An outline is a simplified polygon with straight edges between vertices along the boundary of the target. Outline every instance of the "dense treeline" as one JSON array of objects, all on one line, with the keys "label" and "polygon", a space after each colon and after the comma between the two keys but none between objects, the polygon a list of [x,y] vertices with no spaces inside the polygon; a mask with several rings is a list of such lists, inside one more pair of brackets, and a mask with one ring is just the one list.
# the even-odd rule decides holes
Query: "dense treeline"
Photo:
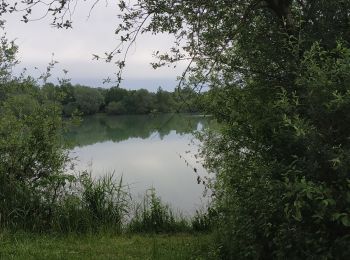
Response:
[{"label": "dense treeline", "polygon": [[74,85],[67,83],[56,86],[52,83],[48,83],[43,86],[43,92],[51,93],[56,99],[58,96],[63,107],[63,114],[70,117],[75,111],[84,115],[90,115],[98,113],[106,113],[110,115],[133,114],[167,113],[176,112],[188,112],[192,113],[201,111],[201,98],[202,94],[199,94],[190,88],[177,89],[173,92],[164,91],[160,86],[155,94],[145,89],[133,90],[129,90],[117,87],[113,87],[108,89],[100,88],[95,88],[79,85]]}]

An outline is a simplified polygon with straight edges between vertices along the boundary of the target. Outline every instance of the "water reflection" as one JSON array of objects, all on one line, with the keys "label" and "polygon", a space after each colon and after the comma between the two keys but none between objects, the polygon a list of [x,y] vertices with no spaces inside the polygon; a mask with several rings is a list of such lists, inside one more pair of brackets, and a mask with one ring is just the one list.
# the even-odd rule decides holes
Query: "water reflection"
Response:
[{"label": "water reflection", "polygon": [[191,133],[200,126],[204,127],[208,125],[208,118],[203,116],[197,115],[169,114],[163,115],[135,115],[115,116],[97,115],[84,118],[83,122],[78,126],[72,127],[66,135],[67,140],[73,147],[78,146],[84,146],[100,142],[109,141],[118,142],[132,138],[140,138],[145,139],[158,135],[161,140],[172,131],[180,135]]},{"label": "water reflection", "polygon": [[[144,193],[146,189],[154,187],[163,200],[169,203],[174,207],[180,209],[186,214],[193,214],[194,210],[202,204],[204,187],[197,184],[197,177],[206,175],[206,171],[196,157],[198,147],[193,144],[193,130],[209,125],[209,119],[199,116],[180,115],[134,116],[109,116],[99,115],[86,118],[80,126],[71,129],[67,137],[73,145],[72,154],[78,158],[78,169],[83,170],[91,166],[94,175],[100,175],[108,172],[115,171],[117,175],[122,175],[125,182],[131,184],[131,191],[134,197]],[[197,173],[192,169],[196,167]]]}]

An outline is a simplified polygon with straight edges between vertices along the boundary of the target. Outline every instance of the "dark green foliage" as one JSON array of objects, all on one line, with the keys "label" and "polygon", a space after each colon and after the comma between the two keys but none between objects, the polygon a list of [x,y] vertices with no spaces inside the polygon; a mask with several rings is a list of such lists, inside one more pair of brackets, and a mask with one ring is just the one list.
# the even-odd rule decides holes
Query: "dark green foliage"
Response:
[{"label": "dark green foliage", "polygon": [[[37,96],[37,87],[25,82],[12,83],[12,88],[23,89],[17,94],[12,94],[12,90],[7,93],[7,99],[0,104],[0,183],[0,225],[28,228],[34,227],[40,223],[42,228],[47,227],[52,212],[51,203],[56,200],[58,196],[57,192],[66,178],[64,174],[65,167],[69,161],[68,156],[62,144],[62,138],[61,134],[63,123],[61,119],[61,112],[60,107]],[[31,224],[27,225],[27,220],[31,220]]]},{"label": "dark green foliage", "polygon": [[133,90],[128,90],[117,87],[113,87],[109,89],[95,88],[85,86],[66,84],[55,86],[48,82],[43,88],[43,92],[48,96],[51,101],[54,98],[62,104],[63,108],[63,115],[70,116],[80,112],[83,115],[88,115],[105,112],[110,115],[137,114],[164,113],[181,112],[198,112],[202,110],[199,104],[201,100],[202,96],[189,88],[172,92],[163,91],[160,87],[156,93],[152,93],[145,89]]},{"label": "dark green foliage", "polygon": [[127,200],[128,196],[121,181],[117,183],[111,174],[96,180],[86,173],[76,178],[72,175],[66,173],[69,163],[68,154],[64,148],[62,136],[63,125],[60,108],[52,103],[41,103],[31,95],[24,95],[9,96],[1,107],[0,134],[1,138],[0,145],[0,229],[5,228],[11,230],[25,230],[37,232],[55,231],[60,232],[93,232],[105,230],[112,232],[121,232],[124,217],[127,212],[128,204]]},{"label": "dark green foliage", "polygon": [[[287,88],[279,87],[263,94],[260,90],[262,86],[252,79],[244,89],[225,89],[227,97],[232,99],[232,117],[217,116],[225,123],[220,134],[208,133],[205,151],[207,158],[207,166],[218,172],[215,187],[217,197],[216,201],[219,212],[225,212],[219,215],[219,240],[223,250],[223,256],[234,255],[243,258],[248,257],[303,258],[307,255],[313,258],[326,257],[344,259],[349,257],[349,250],[345,245],[349,243],[349,166],[348,156],[349,152],[348,128],[350,123],[347,116],[348,106],[349,55],[349,48],[339,43],[335,49],[327,51],[316,43],[304,54],[293,90]],[[222,97],[218,98],[213,90],[212,95],[214,102],[222,102]]]},{"label": "dark green foliage", "polygon": [[350,28],[349,15],[350,1],[287,1],[281,0],[241,1],[140,1],[132,7],[122,8],[124,21],[118,30],[130,42],[134,36],[133,31],[143,24],[142,32],[174,34],[176,41],[170,52],[158,55],[159,61],[155,67],[176,62],[188,58],[190,63],[180,82],[184,88],[192,87],[200,90],[203,85],[209,86],[210,90],[205,96],[207,113],[213,114],[221,125],[220,131],[211,131],[204,136],[203,154],[207,168],[217,174],[211,184],[214,190],[219,234],[217,244],[223,258],[232,259],[270,259],[274,258],[291,259],[348,258],[350,253],[349,211],[349,118],[348,113]]},{"label": "dark green foliage", "polygon": [[109,103],[106,108],[106,113],[109,115],[117,115],[126,114],[127,110],[126,111],[125,105],[122,100],[117,102],[113,101]]},{"label": "dark green foliage", "polygon": [[196,210],[196,214],[194,216],[191,220],[191,222],[192,230],[196,232],[209,232],[214,230],[217,216],[217,214],[216,210],[210,207],[206,209]]},{"label": "dark green foliage", "polygon": [[129,95],[129,91],[125,89],[117,87],[113,87],[105,91],[105,100],[106,104],[109,104],[111,102],[117,102],[121,101]]},{"label": "dark green foliage", "polygon": [[71,116],[75,114],[75,113],[79,113],[79,111],[80,111],[77,103],[75,102],[71,102],[69,103],[64,105],[63,107],[63,111],[62,111],[65,116]]},{"label": "dark green foliage", "polygon": [[196,92],[194,89],[188,86],[186,86],[182,88],[177,88],[174,92],[174,96],[176,111],[179,112],[186,112],[195,113],[203,111],[205,111],[201,103],[204,95]]},{"label": "dark green foliage", "polygon": [[66,167],[69,163],[69,158],[63,144],[62,133],[64,126],[61,116],[61,106],[48,99],[48,91],[42,91],[33,79],[27,78],[14,78],[9,75],[6,82],[1,82],[0,89],[2,94],[0,102],[0,200],[0,228],[5,228],[36,230],[44,230],[50,226],[50,220],[52,216],[53,206],[57,199],[62,186],[70,177],[64,174]]},{"label": "dark green foliage", "polygon": [[104,102],[103,96],[101,94],[97,89],[81,86],[78,85],[74,87],[74,95],[75,103],[79,110],[83,115],[88,115],[97,113]]},{"label": "dark green foliage", "polygon": [[156,112],[165,113],[167,113],[172,112],[174,105],[175,102],[172,93],[165,91],[161,88],[159,87],[155,95],[156,103],[156,109],[155,107]]},{"label": "dark green foliage", "polygon": [[[349,123],[349,59],[350,45],[349,0],[320,1],[302,0],[234,0],[230,1],[152,0],[139,0],[127,7],[126,1],[120,1],[121,18],[122,22],[116,30],[123,42],[132,44],[139,33],[169,33],[175,36],[174,46],[168,53],[156,54],[159,60],[153,67],[172,64],[178,61],[189,60],[189,64],[179,83],[185,92],[194,89],[201,91],[204,85],[211,89],[205,96],[207,112],[214,115],[221,125],[220,131],[210,131],[203,136],[204,145],[202,151],[207,168],[217,174],[210,184],[215,194],[214,206],[217,213],[217,247],[223,259],[349,259],[350,230]],[[137,98],[142,107],[139,111],[149,111],[148,100]],[[65,11],[70,1],[64,1],[57,11]],[[128,110],[136,105],[128,98],[126,104]],[[116,61],[121,71],[125,65],[125,60]],[[66,24],[58,22],[58,26],[70,27],[70,21]],[[147,220],[151,218],[152,214],[145,214]],[[56,10],[48,10],[54,14]]]}]

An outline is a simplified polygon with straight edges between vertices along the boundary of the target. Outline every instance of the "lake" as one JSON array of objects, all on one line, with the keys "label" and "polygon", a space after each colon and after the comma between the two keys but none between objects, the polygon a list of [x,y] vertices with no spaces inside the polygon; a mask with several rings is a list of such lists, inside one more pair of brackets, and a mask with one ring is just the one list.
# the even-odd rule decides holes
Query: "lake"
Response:
[{"label": "lake", "polygon": [[114,171],[116,176],[123,176],[123,182],[129,184],[133,198],[140,199],[147,190],[153,187],[164,202],[169,203],[173,208],[181,211],[186,215],[192,215],[194,211],[207,203],[209,197],[203,197],[204,186],[197,183],[197,176],[203,177],[208,174],[201,164],[201,159],[197,158],[199,141],[194,138],[193,131],[200,130],[209,125],[209,118],[202,116],[177,114],[173,115],[167,114],[165,115],[137,115],[117,116],[97,115],[83,118],[83,122],[78,126],[72,127],[67,134],[67,138],[72,145],[72,156],[77,158],[77,170],[90,169],[95,176],[106,174]]}]

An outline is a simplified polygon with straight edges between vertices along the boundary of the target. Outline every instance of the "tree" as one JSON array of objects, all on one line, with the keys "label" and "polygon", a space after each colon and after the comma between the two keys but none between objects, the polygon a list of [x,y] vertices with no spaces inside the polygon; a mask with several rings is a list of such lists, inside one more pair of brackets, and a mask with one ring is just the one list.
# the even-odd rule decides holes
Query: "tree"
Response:
[{"label": "tree", "polygon": [[79,111],[85,115],[88,115],[97,113],[100,109],[100,108],[104,101],[103,97],[100,92],[96,89],[78,85],[74,87],[74,96],[76,104],[79,109]]},{"label": "tree", "polygon": [[106,92],[105,100],[106,104],[108,104],[113,101],[116,102],[118,102],[122,100],[128,95],[128,91],[125,89],[124,89],[117,87],[113,87],[109,89]]},{"label": "tree", "polygon": [[121,101],[117,101],[119,102],[112,101],[107,105],[106,110],[107,114],[113,115],[117,115],[126,114],[127,112],[125,108],[124,103]]},{"label": "tree", "polygon": [[1,95],[0,102],[0,219],[0,228],[21,228],[31,230],[43,230],[50,225],[52,218],[52,211],[61,189],[69,178],[64,174],[69,158],[62,141],[62,130],[64,124],[61,117],[61,107],[57,104],[48,99],[45,91],[41,92],[40,88],[32,78],[18,77],[13,77],[11,71],[16,63],[15,58],[17,47],[3,39],[0,50],[2,54],[0,62],[1,79],[0,86]]},{"label": "tree", "polygon": [[[178,0],[139,0],[133,5],[128,7],[124,1],[120,1],[122,23],[117,28],[122,43],[132,44],[140,33],[169,33],[175,36],[175,43],[168,53],[157,54],[159,60],[154,67],[171,64],[181,60],[188,60],[189,64],[179,81],[179,86],[189,86],[198,92],[204,86],[210,86],[208,110],[222,125],[220,132],[209,132],[204,138],[203,154],[207,167],[216,173],[212,186],[216,195],[214,202],[218,213],[218,228],[221,234],[217,240],[222,258],[259,258],[263,259],[280,258],[294,259],[315,258],[349,258],[350,210],[349,159],[350,139],[348,135],[350,120],[348,116],[349,86],[349,20],[350,0],[325,1],[297,0],[226,0],[204,1]],[[57,18],[53,22],[58,26],[68,27],[72,24],[61,18],[62,10],[69,8],[69,1],[53,1],[49,11]],[[117,48],[116,52],[108,53],[105,58],[110,61],[114,54],[124,50]],[[123,58],[117,64],[121,70],[125,65]]]},{"label": "tree", "polygon": [[[160,54],[158,66],[180,60],[189,59],[189,66],[179,83],[197,90],[203,85],[210,85],[211,95],[208,111],[222,123],[221,133],[210,133],[204,137],[205,145],[203,149],[207,167],[216,173],[213,185],[216,194],[215,205],[219,211],[218,228],[221,234],[218,240],[223,258],[316,258],[328,256],[338,258],[350,256],[346,245],[349,241],[349,203],[347,199],[349,192],[348,158],[350,144],[346,133],[350,122],[344,115],[340,123],[338,114],[347,113],[347,89],[347,68],[349,36],[349,13],[350,1],[272,1],[139,1],[137,6],[123,14],[124,22],[119,30],[129,33],[143,26],[140,30],[153,33],[166,32],[176,35],[176,44],[169,54]],[[331,103],[335,105],[337,112],[333,112]],[[134,39],[131,33],[130,42]]]},{"label": "tree", "polygon": [[202,97],[202,95],[201,94],[196,92],[193,88],[189,86],[185,86],[181,88],[177,88],[174,92],[174,95],[173,95],[176,102],[176,111],[179,112],[188,112],[192,113],[199,112],[200,110],[199,104]]},{"label": "tree", "polygon": [[157,90],[155,97],[156,103],[156,108],[157,112],[164,113],[168,113],[174,111],[174,106],[175,102],[173,98],[172,93],[165,91],[160,87]]},{"label": "tree", "polygon": [[133,97],[135,104],[135,113],[138,114],[147,114],[151,112],[154,107],[154,94],[145,89],[140,89],[135,92],[134,93]]},{"label": "tree", "polygon": [[[18,62],[15,56],[18,50],[18,48],[14,43],[12,40],[11,42],[4,36],[3,35],[0,39],[0,59],[1,63],[0,70],[0,83],[4,83],[9,81],[9,79],[10,81],[12,76],[11,74],[11,70]],[[0,19],[0,24],[3,23]]]}]

